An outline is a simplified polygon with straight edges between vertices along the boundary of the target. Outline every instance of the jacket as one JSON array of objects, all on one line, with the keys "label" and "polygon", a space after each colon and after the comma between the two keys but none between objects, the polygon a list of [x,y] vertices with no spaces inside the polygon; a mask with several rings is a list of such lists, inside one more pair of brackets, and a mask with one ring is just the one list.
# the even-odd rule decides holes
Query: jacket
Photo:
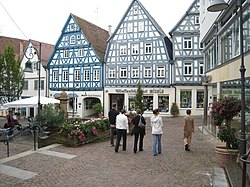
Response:
[{"label": "jacket", "polygon": [[139,127],[139,122],[141,117],[142,124],[143,122],[145,126],[146,124],[145,118],[141,115],[139,114],[137,115],[133,118],[133,121],[134,127],[133,132],[134,134],[142,132],[140,133],[144,133],[145,136],[146,132],[145,134],[145,128],[143,128]]},{"label": "jacket", "polygon": [[155,116],[153,116],[150,118],[152,130],[152,134],[163,134],[162,126],[163,126],[162,118],[159,116],[153,115]]},{"label": "jacket", "polygon": [[112,108],[109,112],[108,114],[109,120],[110,125],[114,125],[115,127],[116,121],[116,116],[120,113],[114,108]]},{"label": "jacket", "polygon": [[127,129],[128,131],[128,119],[126,115],[125,114],[121,114],[120,112],[120,114],[116,116],[116,128],[119,129]]}]

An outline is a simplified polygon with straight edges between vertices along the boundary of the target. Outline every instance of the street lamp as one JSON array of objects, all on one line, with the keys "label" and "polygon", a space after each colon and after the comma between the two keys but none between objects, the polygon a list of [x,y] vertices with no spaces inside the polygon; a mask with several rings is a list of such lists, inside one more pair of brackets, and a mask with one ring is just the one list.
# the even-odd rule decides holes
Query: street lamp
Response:
[{"label": "street lamp", "polygon": [[[33,71],[32,64],[31,60],[36,56],[38,57],[37,65],[38,75],[38,122],[39,128],[41,125],[40,113],[41,105],[40,100],[41,82],[41,57],[40,59],[39,54],[37,50],[37,49],[30,45],[26,50],[25,54],[24,52],[25,57],[29,60],[25,63],[25,69],[23,71],[28,73],[32,73]],[[37,140],[36,127],[38,127],[33,124],[34,140],[34,150],[36,151],[38,146],[36,144]],[[40,54],[41,52],[41,42],[40,44]]]},{"label": "street lamp", "polygon": [[[240,155],[243,156],[246,154],[246,143],[245,124],[245,72],[246,70],[244,61],[243,36],[243,16],[242,5],[244,1],[245,0],[239,0],[239,16],[240,22],[239,22],[240,42],[240,49],[241,65],[239,70],[241,74],[241,108],[241,122],[240,141]],[[229,5],[222,0],[214,0],[211,4],[207,9],[209,11],[213,12],[225,10]],[[246,182],[246,164],[247,163],[243,162],[242,185],[243,186],[245,186]],[[247,3],[250,3],[250,0],[247,0]],[[237,0],[236,3],[237,5]]]}]

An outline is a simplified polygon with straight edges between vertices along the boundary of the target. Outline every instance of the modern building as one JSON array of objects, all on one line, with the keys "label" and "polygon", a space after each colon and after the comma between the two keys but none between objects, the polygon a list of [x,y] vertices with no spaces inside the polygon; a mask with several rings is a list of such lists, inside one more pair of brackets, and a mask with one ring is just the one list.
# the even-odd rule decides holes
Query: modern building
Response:
[{"label": "modern building", "polygon": [[109,35],[108,31],[101,28],[75,15],[70,14],[64,26],[56,44],[52,55],[48,63],[48,80],[49,96],[55,98],[60,97],[61,90],[64,86],[68,95],[68,115],[75,117],[85,117],[91,115],[96,112],[92,109],[93,104],[98,103],[103,103],[103,78],[104,74],[103,70],[104,62],[104,56]]},{"label": "modern building", "polygon": [[[204,49],[205,71],[206,77],[210,77],[209,83],[211,86],[210,94],[207,96],[213,100],[227,96],[231,96],[241,98],[242,78],[245,79],[245,99],[247,108],[250,107],[250,56],[250,12],[249,3],[246,1],[238,1],[228,0],[229,7],[223,11],[219,12],[210,12],[206,9],[210,6],[210,0],[203,0],[200,5],[201,41],[204,45]],[[248,125],[250,121],[249,110],[246,108],[246,125]],[[242,23],[240,21],[240,3],[242,3],[243,16]],[[240,70],[242,66],[242,61],[246,70],[243,77]],[[214,133],[216,133],[216,128],[211,125],[210,130]],[[243,37],[240,33],[242,25]],[[241,47],[241,40],[243,45]]]},{"label": "modern building", "polygon": [[173,53],[172,70],[171,85],[175,88],[176,102],[179,107],[180,111],[180,115],[185,115],[186,109],[191,109],[193,115],[203,115],[204,101],[204,87],[202,84],[202,77],[205,71],[204,67],[203,52],[202,54],[203,46],[201,45],[200,34],[200,0],[194,0],[193,2],[183,16],[175,26],[169,33],[171,37],[173,46]]},{"label": "modern building", "polygon": [[135,97],[138,83],[142,84],[143,93],[144,115],[152,115],[152,109],[157,108],[161,109],[161,114],[170,114],[170,105],[175,99],[175,90],[171,85],[171,67],[170,63],[172,58],[172,43],[161,28],[139,0],[133,0],[113,33],[108,40],[108,45],[105,57],[104,101],[105,105],[104,110],[104,115],[107,116],[108,111],[111,109],[112,103],[117,103],[118,109],[135,110]]}]

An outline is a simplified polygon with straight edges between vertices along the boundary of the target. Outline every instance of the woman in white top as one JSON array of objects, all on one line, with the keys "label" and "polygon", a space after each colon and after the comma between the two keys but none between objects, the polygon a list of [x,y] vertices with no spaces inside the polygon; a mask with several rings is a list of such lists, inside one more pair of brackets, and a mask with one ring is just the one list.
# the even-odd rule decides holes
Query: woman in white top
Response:
[{"label": "woman in white top", "polygon": [[[153,113],[155,115],[150,118],[152,130],[153,140],[154,140],[153,145],[153,156],[156,156],[157,155],[157,151],[155,150],[158,150],[158,154],[161,154],[162,153],[161,142],[161,137],[163,133],[162,127],[163,125],[162,119],[159,115],[159,109],[155,109],[154,108]],[[158,144],[158,149],[156,149],[156,148]]]}]

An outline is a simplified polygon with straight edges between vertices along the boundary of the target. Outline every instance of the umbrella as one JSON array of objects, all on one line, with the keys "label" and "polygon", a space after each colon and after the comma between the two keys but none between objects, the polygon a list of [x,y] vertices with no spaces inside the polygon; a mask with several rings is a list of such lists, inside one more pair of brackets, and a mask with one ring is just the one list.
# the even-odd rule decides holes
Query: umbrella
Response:
[{"label": "umbrella", "polygon": [[[12,102],[6,103],[3,105],[4,107],[15,108],[19,108],[32,107],[36,107],[38,104],[38,96],[35,96],[31,97],[24,99],[17,100]],[[50,104],[60,103],[60,100],[46,97],[40,96],[40,103],[43,105],[48,104],[52,103]]]}]

